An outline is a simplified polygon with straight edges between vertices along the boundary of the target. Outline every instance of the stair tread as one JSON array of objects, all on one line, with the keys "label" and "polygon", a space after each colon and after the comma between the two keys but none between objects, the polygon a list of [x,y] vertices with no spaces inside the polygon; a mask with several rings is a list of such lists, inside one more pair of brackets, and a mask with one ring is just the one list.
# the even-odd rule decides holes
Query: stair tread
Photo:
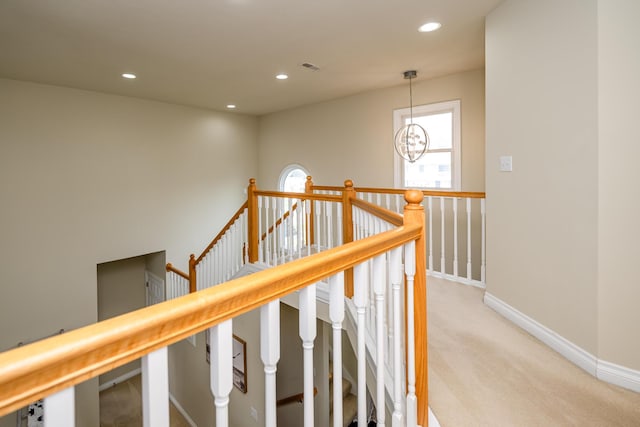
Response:
[{"label": "stair tread", "polygon": [[[352,384],[347,380],[343,378],[342,383],[342,393],[343,399],[347,397],[350,393],[352,388]],[[329,394],[330,404],[332,407],[333,399],[333,382],[332,379],[329,383]]]},{"label": "stair tread", "polygon": [[[348,394],[343,400],[343,427],[348,427],[351,423],[356,417],[357,413],[357,396],[352,394]],[[333,413],[331,413],[330,418],[330,426],[333,426]]]}]

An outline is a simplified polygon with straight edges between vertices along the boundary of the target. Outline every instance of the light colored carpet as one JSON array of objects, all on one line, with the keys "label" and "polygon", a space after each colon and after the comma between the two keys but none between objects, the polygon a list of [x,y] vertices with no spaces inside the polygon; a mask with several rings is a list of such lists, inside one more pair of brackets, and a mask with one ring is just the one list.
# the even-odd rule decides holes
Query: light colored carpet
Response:
[{"label": "light colored carpet", "polygon": [[[100,392],[100,427],[142,427],[142,421],[141,376],[138,375],[128,380]],[[170,405],[170,427],[191,427],[188,423],[171,402]]]},{"label": "light colored carpet", "polygon": [[429,385],[429,404],[442,427],[501,426],[630,426],[640,427],[640,394],[597,380],[483,304],[483,291],[476,288],[428,277]]}]

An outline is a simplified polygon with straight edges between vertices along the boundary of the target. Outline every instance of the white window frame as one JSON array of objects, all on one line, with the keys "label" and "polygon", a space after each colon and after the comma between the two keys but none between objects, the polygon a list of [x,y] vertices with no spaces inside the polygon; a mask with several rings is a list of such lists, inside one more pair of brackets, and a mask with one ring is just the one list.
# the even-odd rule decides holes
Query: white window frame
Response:
[{"label": "white window frame", "polygon": [[[452,136],[453,140],[452,149],[452,188],[439,188],[423,187],[426,189],[437,191],[460,191],[461,187],[461,135],[460,100],[454,100],[416,106],[413,107],[413,117],[449,112],[453,112],[453,129]],[[393,147],[394,157],[394,184],[396,188],[405,188],[404,183],[404,160]],[[410,116],[410,108],[394,109],[393,116],[393,125],[394,129],[393,136],[404,124],[404,119]],[[439,152],[443,151],[447,152],[450,150],[429,150],[429,152]]]},{"label": "white window frame", "polygon": [[299,164],[293,163],[285,166],[280,174],[278,181],[278,187],[279,191],[284,191],[284,187],[285,181],[290,172],[297,170],[301,170],[305,173],[305,177],[310,175],[307,169]]}]

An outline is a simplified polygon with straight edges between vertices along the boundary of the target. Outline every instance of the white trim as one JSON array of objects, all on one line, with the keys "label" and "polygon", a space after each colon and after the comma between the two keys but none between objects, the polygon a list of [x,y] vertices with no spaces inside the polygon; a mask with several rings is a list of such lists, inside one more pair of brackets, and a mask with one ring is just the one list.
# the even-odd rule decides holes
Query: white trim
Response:
[{"label": "white trim", "polygon": [[297,170],[302,170],[305,174],[305,176],[309,176],[310,174],[308,171],[308,169],[301,165],[296,163],[291,163],[284,167],[281,172],[278,179],[278,191],[284,191],[284,184],[287,177],[292,171]]},{"label": "white trim", "polygon": [[486,284],[478,280],[474,279],[470,280],[465,277],[461,276],[457,276],[450,274],[444,274],[441,272],[435,270],[431,270],[427,269],[427,275],[433,277],[440,278],[445,280],[452,281],[458,283],[476,287],[482,289],[486,289]]},{"label": "white trim", "polygon": [[603,381],[622,387],[629,389],[636,392],[640,392],[640,371],[634,370],[602,360],[598,360],[597,371],[597,378]]},{"label": "white trim", "polygon": [[441,427],[435,415],[432,411],[430,407],[428,409],[428,423],[429,427]]},{"label": "white trim", "polygon": [[485,304],[518,326],[537,338],[572,362],[595,377],[596,372],[597,360],[594,356],[543,325],[514,308],[487,292],[485,292],[484,301]]},{"label": "white trim", "polygon": [[110,388],[120,383],[124,382],[133,377],[142,373],[141,368],[137,368],[118,377],[99,386],[99,392]]},{"label": "white trim", "polygon": [[183,407],[171,393],[169,393],[169,399],[170,401],[176,408],[185,419],[190,426],[193,427],[197,427],[197,425],[189,415],[185,409]]},{"label": "white trim", "polygon": [[640,371],[634,370],[599,359],[593,355],[570,341],[487,292],[485,292],[484,300],[485,304],[559,353],[573,363],[598,379],[640,393]]}]

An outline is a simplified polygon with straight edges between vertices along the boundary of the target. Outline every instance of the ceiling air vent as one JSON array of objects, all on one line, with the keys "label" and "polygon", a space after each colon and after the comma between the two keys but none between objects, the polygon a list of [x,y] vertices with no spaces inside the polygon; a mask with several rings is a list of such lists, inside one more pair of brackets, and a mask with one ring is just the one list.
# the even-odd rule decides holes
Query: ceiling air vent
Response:
[{"label": "ceiling air vent", "polygon": [[308,69],[312,71],[318,71],[320,68],[317,66],[313,64],[306,62],[304,63],[302,63],[301,66]]}]

